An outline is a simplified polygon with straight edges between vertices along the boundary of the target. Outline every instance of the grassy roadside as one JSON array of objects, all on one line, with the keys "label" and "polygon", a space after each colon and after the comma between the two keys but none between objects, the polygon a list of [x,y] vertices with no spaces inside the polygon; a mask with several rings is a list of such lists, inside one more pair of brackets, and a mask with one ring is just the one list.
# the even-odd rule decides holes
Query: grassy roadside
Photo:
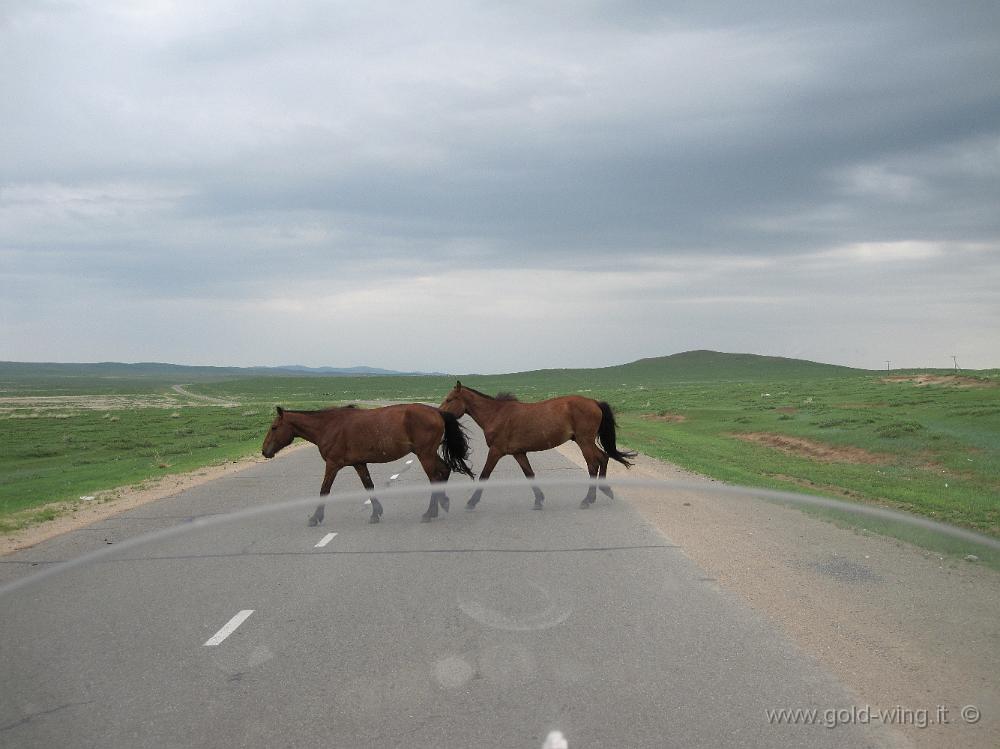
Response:
[{"label": "grassy roadside", "polygon": [[[953,384],[919,384],[903,380],[886,382],[879,376],[786,382],[763,388],[758,383],[676,386],[667,390],[650,390],[637,401],[635,392],[620,404],[619,426],[623,441],[649,455],[730,483],[788,491],[798,491],[906,511],[996,537],[1000,536],[1000,387],[959,387]],[[849,513],[801,508],[842,525],[894,537],[945,555],[962,557],[973,551],[987,565],[1000,569],[1000,554],[913,527]]]},{"label": "grassy roadside", "polygon": [[0,418],[0,442],[6,446],[0,458],[0,532],[8,532],[52,518],[58,510],[51,503],[72,502],[86,495],[99,495],[113,489],[245,457],[258,451],[264,413],[254,409],[229,409],[214,407],[178,407],[174,408],[123,408],[51,413],[35,411]]},{"label": "grassy roadside", "polygon": [[845,379],[784,383],[764,391],[758,386],[718,386],[707,392],[652,393],[641,407],[626,403],[621,418],[622,432],[642,451],[714,477],[732,482],[788,490],[805,490],[849,499],[877,502],[990,534],[1000,536],[1000,387],[963,388],[884,381],[876,376]]}]

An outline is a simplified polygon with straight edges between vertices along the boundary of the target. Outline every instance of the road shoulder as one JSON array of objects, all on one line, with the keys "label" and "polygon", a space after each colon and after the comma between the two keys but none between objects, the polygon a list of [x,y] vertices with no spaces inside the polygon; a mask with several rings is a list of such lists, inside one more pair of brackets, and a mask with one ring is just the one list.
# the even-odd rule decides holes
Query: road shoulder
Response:
[{"label": "road shoulder", "polygon": [[[1000,573],[961,560],[953,561],[894,539],[840,527],[790,508],[754,500],[740,501],[711,493],[713,481],[640,454],[630,472],[612,462],[608,476],[705,483],[706,492],[627,490],[627,501],[713,578],[722,589],[735,593],[776,624],[801,648],[813,656],[874,708],[925,710],[932,722],[939,707],[948,708],[948,725],[898,726],[915,746],[986,747],[1000,732],[1000,704],[996,676],[1000,671]],[[982,716],[974,725],[964,724],[959,711],[973,704]],[[577,465],[584,466],[577,446],[566,444],[559,451]]]},{"label": "road shoulder", "polygon": [[[0,557],[35,546],[50,539],[78,530],[119,515],[140,506],[179,494],[190,489],[247,469],[266,460],[261,456],[252,456],[243,459],[200,468],[184,473],[172,474],[135,485],[113,488],[95,495],[93,499],[54,503],[35,508],[39,512],[50,506],[58,514],[54,519],[7,534],[0,538]],[[314,446],[309,443],[300,441],[281,452],[275,459],[279,459],[300,449]]]}]

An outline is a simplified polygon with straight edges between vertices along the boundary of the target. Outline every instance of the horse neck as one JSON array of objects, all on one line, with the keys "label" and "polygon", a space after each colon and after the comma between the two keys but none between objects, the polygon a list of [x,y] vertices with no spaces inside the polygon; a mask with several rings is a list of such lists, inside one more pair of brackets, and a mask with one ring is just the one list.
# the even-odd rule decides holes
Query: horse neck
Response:
[{"label": "horse neck", "polygon": [[285,416],[292,428],[295,437],[301,438],[318,445],[323,429],[322,421],[314,414],[303,412],[286,412]]},{"label": "horse neck", "polygon": [[472,392],[467,392],[465,403],[467,412],[480,427],[484,428],[491,423],[498,413],[504,406],[507,402],[498,400]]}]

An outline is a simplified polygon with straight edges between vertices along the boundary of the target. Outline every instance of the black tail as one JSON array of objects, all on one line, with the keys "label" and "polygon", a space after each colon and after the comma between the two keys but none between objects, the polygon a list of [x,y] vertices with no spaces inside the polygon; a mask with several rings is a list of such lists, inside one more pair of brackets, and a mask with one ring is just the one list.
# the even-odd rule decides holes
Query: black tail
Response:
[{"label": "black tail", "polygon": [[451,471],[457,471],[475,479],[475,475],[467,462],[470,449],[465,431],[457,417],[444,411],[440,411],[445,427],[444,435],[442,440],[441,449],[443,459]]},{"label": "black tail", "polygon": [[627,467],[631,467],[632,463],[629,459],[636,457],[637,453],[630,451],[619,451],[616,445],[616,422],[610,405],[605,402],[598,402],[602,412],[602,420],[599,427],[598,436],[602,447],[609,456]]}]

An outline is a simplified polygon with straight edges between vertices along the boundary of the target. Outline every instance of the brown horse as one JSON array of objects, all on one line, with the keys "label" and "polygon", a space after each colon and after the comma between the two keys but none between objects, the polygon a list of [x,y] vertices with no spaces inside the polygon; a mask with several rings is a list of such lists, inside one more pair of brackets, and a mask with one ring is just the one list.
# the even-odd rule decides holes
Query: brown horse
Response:
[{"label": "brown horse", "polygon": [[[262,453],[265,458],[271,458],[298,437],[316,444],[327,466],[319,495],[328,496],[338,471],[352,465],[368,492],[375,489],[366,463],[383,463],[399,459],[409,453],[414,452],[431,483],[445,483],[453,470],[475,478],[467,462],[469,447],[464,431],[455,416],[424,404],[403,404],[371,409],[359,409],[354,406],[338,407],[315,411],[290,411],[277,406],[277,414],[263,443]],[[423,523],[437,517],[439,503],[447,512],[450,502],[444,490],[433,490],[428,511],[422,517]],[[372,514],[369,523],[378,523],[383,513],[382,506],[375,496],[371,496]],[[308,523],[313,527],[323,521],[325,505],[320,503]]]},{"label": "brown horse", "polygon": [[[513,455],[528,480],[535,476],[526,453],[550,449],[573,439],[580,448],[592,478],[605,477],[610,457],[628,467],[636,453],[619,451],[616,445],[616,424],[612,410],[607,403],[576,395],[558,397],[535,403],[521,403],[513,395],[501,394],[494,398],[457,382],[440,406],[441,410],[459,417],[468,413],[484,432],[489,451],[480,479],[488,479],[498,461],[506,455]],[[587,509],[596,499],[596,486],[592,484],[580,507]],[[481,499],[482,488],[475,491],[467,504],[467,509],[473,509]],[[541,509],[545,495],[534,485],[535,509]],[[610,486],[602,485],[601,490],[610,497],[614,496]],[[595,443],[599,437],[601,446]]]}]

